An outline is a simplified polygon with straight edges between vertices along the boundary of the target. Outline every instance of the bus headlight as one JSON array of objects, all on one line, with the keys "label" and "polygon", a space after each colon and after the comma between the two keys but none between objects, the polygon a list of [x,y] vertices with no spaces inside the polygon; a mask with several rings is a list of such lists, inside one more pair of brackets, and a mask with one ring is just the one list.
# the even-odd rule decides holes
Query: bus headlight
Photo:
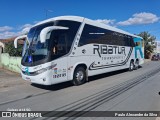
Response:
[{"label": "bus headlight", "polygon": [[41,69],[37,71],[36,70],[36,74],[40,74],[48,70],[46,68],[42,68],[44,69]]}]

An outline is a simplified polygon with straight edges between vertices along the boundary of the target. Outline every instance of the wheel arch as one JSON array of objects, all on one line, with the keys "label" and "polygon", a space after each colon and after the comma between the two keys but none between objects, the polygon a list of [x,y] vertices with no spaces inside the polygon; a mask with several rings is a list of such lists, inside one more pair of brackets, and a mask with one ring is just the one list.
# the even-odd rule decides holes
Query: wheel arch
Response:
[{"label": "wheel arch", "polygon": [[83,67],[86,71],[87,78],[88,76],[88,65],[87,67],[86,63],[82,62],[75,64],[72,69],[71,78],[72,81],[75,70],[79,67]]},{"label": "wheel arch", "polygon": [[82,67],[86,70],[87,69],[87,65],[85,63],[81,63],[77,65],[74,70],[75,72],[75,69],[79,68],[77,67]]}]

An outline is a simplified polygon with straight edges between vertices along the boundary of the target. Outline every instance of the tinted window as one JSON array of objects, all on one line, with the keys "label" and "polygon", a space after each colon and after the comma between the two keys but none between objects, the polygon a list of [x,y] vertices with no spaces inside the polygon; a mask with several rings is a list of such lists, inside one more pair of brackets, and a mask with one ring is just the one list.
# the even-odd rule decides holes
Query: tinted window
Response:
[{"label": "tinted window", "polygon": [[64,55],[68,53],[67,50],[67,40],[68,42],[67,38],[68,38],[67,34],[67,30],[54,30],[56,31],[52,31],[50,39],[51,40],[50,42],[51,56],[52,60]]},{"label": "tinted window", "polygon": [[57,59],[58,58],[69,53],[70,50],[74,39],[79,28],[81,23],[80,22],[70,21],[64,20],[60,20],[62,21],[57,21],[53,24],[56,26],[60,26],[67,27],[70,29],[64,30],[56,30],[52,31],[50,39],[50,46],[51,60]]},{"label": "tinted window", "polygon": [[116,45],[123,46],[132,46],[133,48],[134,44],[133,39],[131,36],[116,32],[93,26],[89,25],[86,24],[83,30],[79,44],[79,46],[83,46],[83,45],[95,43],[100,44]]},{"label": "tinted window", "polygon": [[61,26],[70,28],[67,30],[67,52],[69,52],[71,48],[73,41],[77,32],[79,28],[81,23],[79,22],[74,21],[60,20],[61,21],[56,21],[55,24],[57,26]]},{"label": "tinted window", "polygon": [[85,25],[85,26],[82,33],[79,43],[79,46],[82,46],[88,44],[94,43],[98,43],[100,41],[98,41],[101,36],[100,34],[95,34],[98,32],[98,28],[93,26],[87,25]]},{"label": "tinted window", "polygon": [[37,65],[47,60],[48,56],[48,50],[49,52],[48,46],[49,46],[48,44],[49,40],[45,40],[47,41],[45,43],[41,43],[40,40],[40,34],[41,30],[45,28],[45,27],[52,26],[53,26],[53,23],[51,22],[47,23],[45,23],[41,25],[36,26],[32,28],[31,29],[28,34],[28,40],[30,41],[30,45],[28,49],[26,49],[26,51],[22,59],[22,65],[33,66],[33,65]]}]

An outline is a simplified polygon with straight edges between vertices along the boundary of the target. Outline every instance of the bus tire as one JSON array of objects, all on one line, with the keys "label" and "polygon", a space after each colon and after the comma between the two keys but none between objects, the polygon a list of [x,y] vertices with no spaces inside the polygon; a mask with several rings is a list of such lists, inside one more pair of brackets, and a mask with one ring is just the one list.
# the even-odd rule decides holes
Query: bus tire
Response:
[{"label": "bus tire", "polygon": [[77,86],[82,84],[86,82],[86,72],[84,68],[82,67],[78,67],[77,69],[76,67],[73,77],[73,84]]},{"label": "bus tire", "polygon": [[134,62],[132,61],[130,62],[129,71],[133,71],[134,69]]},{"label": "bus tire", "polygon": [[135,66],[134,68],[136,71],[139,67],[139,62],[138,59],[135,63]]}]

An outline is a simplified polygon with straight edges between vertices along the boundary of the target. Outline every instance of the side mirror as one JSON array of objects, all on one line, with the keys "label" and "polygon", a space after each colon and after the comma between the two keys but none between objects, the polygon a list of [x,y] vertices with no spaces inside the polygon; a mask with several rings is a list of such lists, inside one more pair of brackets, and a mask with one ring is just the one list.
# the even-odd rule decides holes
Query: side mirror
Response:
[{"label": "side mirror", "polygon": [[14,40],[14,47],[17,48],[17,44],[18,40],[25,39],[27,39],[27,35],[23,35],[18,37]]},{"label": "side mirror", "polygon": [[40,33],[40,42],[43,43],[46,41],[46,37],[48,33],[54,30],[65,30],[70,29],[68,27],[54,26],[49,26],[51,27],[47,27],[43,29],[42,30]]}]

